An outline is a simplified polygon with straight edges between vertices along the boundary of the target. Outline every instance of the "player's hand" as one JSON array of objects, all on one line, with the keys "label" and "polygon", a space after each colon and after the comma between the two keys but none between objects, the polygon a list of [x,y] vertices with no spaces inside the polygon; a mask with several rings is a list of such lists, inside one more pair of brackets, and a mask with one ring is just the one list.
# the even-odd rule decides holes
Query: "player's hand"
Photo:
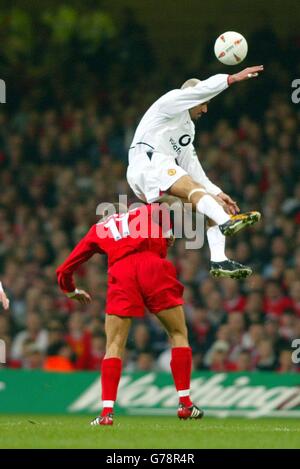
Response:
[{"label": "player's hand", "polygon": [[175,238],[174,235],[170,235],[169,239],[168,237],[167,240],[167,246],[170,247],[174,246],[175,242]]},{"label": "player's hand", "polygon": [[261,65],[257,66],[249,67],[235,74],[229,76],[228,79],[228,84],[230,85],[233,83],[242,81],[247,80],[251,78],[257,77],[261,71],[262,72],[264,69],[264,65]]},{"label": "player's hand", "polygon": [[3,307],[6,311],[9,307],[9,303],[10,303],[8,298],[3,290],[1,290],[0,293],[0,302],[3,306]]},{"label": "player's hand", "polygon": [[240,209],[237,204],[230,196],[223,192],[222,192],[216,196],[219,201],[224,204],[229,214],[234,215],[240,212]]},{"label": "player's hand", "polygon": [[85,305],[91,303],[92,301],[91,297],[86,291],[82,290],[77,290],[77,293],[73,296],[71,298],[78,301],[80,304]]}]

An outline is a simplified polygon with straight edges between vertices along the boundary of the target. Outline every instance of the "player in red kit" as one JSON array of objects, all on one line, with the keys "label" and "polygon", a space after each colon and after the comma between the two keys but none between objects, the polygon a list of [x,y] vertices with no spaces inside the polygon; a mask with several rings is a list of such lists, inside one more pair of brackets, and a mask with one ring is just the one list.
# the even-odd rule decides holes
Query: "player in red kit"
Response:
[{"label": "player in red kit", "polygon": [[116,397],[122,369],[122,357],[124,352],[131,323],[133,317],[143,317],[146,307],[151,313],[156,315],[168,333],[172,348],[170,365],[179,400],[178,417],[185,419],[200,419],[203,415],[203,411],[193,404],[190,398],[190,382],[192,363],[192,352],[188,342],[186,325],[182,304],[183,285],[177,280],[175,267],[166,258],[168,244],[172,244],[169,215],[167,209],[161,210],[159,204],[144,205],[126,213],[113,215],[104,219],[92,227],[57,271],[58,282],[61,288],[67,295],[83,304],[91,303],[91,297],[87,292],[76,288],[73,278],[74,271],[94,254],[106,254],[108,258],[108,285],[105,326],[107,340],[105,357],[102,362],[101,370],[102,398],[103,407],[101,415],[92,421],[92,425],[113,425],[113,408]]}]

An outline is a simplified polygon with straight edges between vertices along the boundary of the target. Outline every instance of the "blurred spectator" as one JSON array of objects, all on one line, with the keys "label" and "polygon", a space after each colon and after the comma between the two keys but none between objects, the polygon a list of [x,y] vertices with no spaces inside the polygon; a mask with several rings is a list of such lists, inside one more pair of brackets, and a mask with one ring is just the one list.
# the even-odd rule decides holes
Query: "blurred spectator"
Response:
[{"label": "blurred spectator", "polygon": [[205,365],[211,370],[217,372],[228,371],[229,367],[229,362],[228,358],[230,346],[227,342],[221,340],[217,340],[212,346],[205,356],[204,361]]},{"label": "blurred spectator", "polygon": [[222,281],[221,286],[224,297],[224,308],[227,313],[231,313],[233,311],[243,311],[245,307],[245,297],[241,294],[238,283],[234,279],[224,278]]},{"label": "blurred spectator", "polygon": [[102,361],[105,355],[105,351],[106,339],[104,335],[98,335],[94,334],[91,339],[91,344],[90,349],[86,350],[81,357],[77,360],[76,364],[76,368],[80,370],[89,370],[100,371]]},{"label": "blurred spectator", "polygon": [[253,369],[253,365],[250,351],[246,350],[241,350],[236,360],[236,362],[231,364],[231,371],[243,372],[252,371]]},{"label": "blurred spectator", "polygon": [[157,363],[157,367],[158,371],[169,372],[170,370],[171,354],[171,350],[172,349],[168,348],[158,356]]},{"label": "blurred spectator", "polygon": [[300,280],[297,280],[291,284],[290,292],[291,300],[291,308],[296,315],[300,317]]},{"label": "blurred spectator", "polygon": [[51,319],[47,325],[48,337],[48,348],[51,347],[55,346],[57,343],[61,343],[64,339],[64,328],[62,322],[58,319]]},{"label": "blurred spectator", "polygon": [[283,289],[278,282],[274,281],[269,281],[266,286],[265,305],[265,310],[267,314],[274,315],[281,315],[285,309],[291,308],[291,299],[283,294]]},{"label": "blurred spectator", "polygon": [[23,352],[23,368],[29,369],[32,370],[42,369],[44,360],[44,356],[40,349],[39,349],[35,343],[29,340],[24,343]]},{"label": "blurred spectator", "polygon": [[155,364],[153,355],[150,353],[140,353],[138,356],[134,370],[135,371],[145,371],[143,372],[155,371]]},{"label": "blurred spectator", "polygon": [[35,344],[36,348],[41,352],[45,352],[48,342],[48,335],[47,330],[43,329],[41,319],[37,313],[28,313],[26,324],[26,329],[18,333],[12,343],[11,352],[11,360],[21,360],[24,355],[24,347],[26,342],[30,341],[31,344]]},{"label": "blurred spectator", "polygon": [[152,349],[150,335],[149,330],[144,323],[137,323],[133,331],[132,330],[132,334],[131,341],[130,339],[128,345],[130,352],[130,358],[133,362],[137,362],[138,358],[140,354],[146,354],[152,353]]},{"label": "blurred spectator", "polygon": [[48,349],[48,354],[44,362],[43,367],[44,371],[55,372],[69,372],[75,370],[74,361],[75,357],[70,346],[64,342],[57,342]]},{"label": "blurred spectator", "polygon": [[251,353],[253,361],[254,360],[256,360],[258,352],[258,346],[261,341],[265,336],[265,332],[264,328],[262,324],[257,324],[253,323],[255,324],[250,325],[248,331],[244,333],[241,344],[242,348],[247,350]]},{"label": "blurred spectator", "polygon": [[258,354],[256,364],[256,369],[260,371],[272,371],[276,369],[276,358],[274,350],[272,343],[270,339],[263,339],[258,343],[258,347],[257,350]]},{"label": "blurred spectator", "polygon": [[208,317],[208,311],[204,308],[197,307],[193,309],[193,313],[192,318],[190,322],[190,337],[195,349],[203,351],[207,349],[213,339],[214,334],[214,330],[212,325]]},{"label": "blurred spectator", "polygon": [[70,317],[68,323],[68,330],[66,336],[66,341],[69,346],[78,359],[89,354],[91,345],[91,337],[90,332],[86,330],[83,317],[81,313],[76,311]]},{"label": "blurred spectator", "polygon": [[291,354],[292,356],[292,351],[289,349],[282,349],[279,355],[279,366],[277,370],[278,372],[283,373],[295,372],[300,371],[299,368],[298,369],[294,363],[293,365]]},{"label": "blurred spectator", "polygon": [[255,323],[259,323],[263,321],[264,317],[264,301],[263,294],[259,291],[252,291],[247,295],[245,307],[245,318],[248,324],[249,325]]},{"label": "blurred spectator", "polygon": [[215,327],[219,326],[220,324],[226,320],[226,314],[223,308],[222,301],[222,297],[221,293],[217,290],[214,290],[209,296],[204,298],[208,312],[208,316],[209,320],[213,325]]}]

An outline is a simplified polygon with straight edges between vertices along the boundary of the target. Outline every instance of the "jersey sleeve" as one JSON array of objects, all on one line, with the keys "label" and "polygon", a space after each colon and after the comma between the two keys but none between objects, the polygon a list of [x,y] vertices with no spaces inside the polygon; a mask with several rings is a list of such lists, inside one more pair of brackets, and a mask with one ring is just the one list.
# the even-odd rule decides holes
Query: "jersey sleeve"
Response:
[{"label": "jersey sleeve", "polygon": [[161,98],[159,108],[161,112],[170,117],[172,117],[181,112],[185,111],[210,100],[226,89],[228,88],[228,74],[217,74],[197,84],[196,86],[183,89],[172,90]]},{"label": "jersey sleeve", "polygon": [[200,184],[205,188],[208,193],[213,195],[217,195],[223,191],[217,186],[218,185],[213,184],[207,176],[201,165],[194,147],[191,145],[183,155],[178,155],[177,158],[178,164],[192,177],[194,181]]},{"label": "jersey sleeve", "polygon": [[76,289],[73,277],[73,274],[79,267],[82,264],[92,257],[96,253],[102,254],[103,252],[99,246],[96,241],[96,228],[97,227],[93,226],[86,235],[81,240],[76,246],[64,262],[58,267],[56,271],[58,283],[60,287],[64,293],[71,293]]}]

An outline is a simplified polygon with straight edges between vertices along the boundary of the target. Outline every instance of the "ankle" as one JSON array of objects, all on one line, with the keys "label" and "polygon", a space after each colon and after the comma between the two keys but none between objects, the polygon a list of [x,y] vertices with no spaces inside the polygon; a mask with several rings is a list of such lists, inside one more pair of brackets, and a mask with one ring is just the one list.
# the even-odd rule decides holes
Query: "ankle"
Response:
[{"label": "ankle", "polygon": [[113,412],[113,408],[111,407],[105,407],[102,409],[101,416],[103,417],[109,414],[112,414]]},{"label": "ankle", "polygon": [[184,405],[188,407],[191,407],[193,404],[190,398],[190,396],[183,396],[179,398],[179,403]]}]

